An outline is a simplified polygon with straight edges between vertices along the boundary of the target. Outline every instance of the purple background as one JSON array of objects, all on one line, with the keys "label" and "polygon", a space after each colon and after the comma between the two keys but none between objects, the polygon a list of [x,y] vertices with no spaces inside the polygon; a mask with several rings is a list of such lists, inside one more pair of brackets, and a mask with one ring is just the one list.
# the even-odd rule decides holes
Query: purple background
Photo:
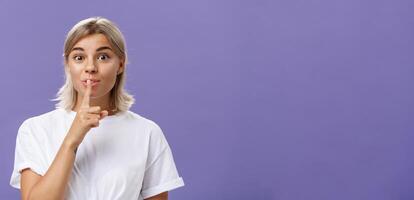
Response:
[{"label": "purple background", "polygon": [[0,65],[2,93],[0,119],[1,126],[0,199],[19,199],[19,191],[8,186],[14,159],[15,139],[18,127],[26,118],[52,110],[55,104],[50,101],[63,83],[62,51],[65,34],[77,21],[92,16],[103,16],[117,22],[126,37],[130,61],[127,70],[127,89],[135,95],[137,101],[132,110],[157,122],[162,128],[172,148],[177,167],[187,186],[170,192],[170,199],[225,200],[277,199],[282,200],[414,200],[414,125],[413,121],[414,101],[414,27],[413,0],[276,0],[237,1],[233,0],[123,1],[29,1],[23,2],[1,0],[0,5]]}]

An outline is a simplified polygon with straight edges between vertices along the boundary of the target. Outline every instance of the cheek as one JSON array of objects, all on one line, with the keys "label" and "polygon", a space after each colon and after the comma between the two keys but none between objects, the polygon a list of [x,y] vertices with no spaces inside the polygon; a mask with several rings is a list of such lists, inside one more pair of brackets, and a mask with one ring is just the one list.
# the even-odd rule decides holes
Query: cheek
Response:
[{"label": "cheek", "polygon": [[114,85],[116,81],[116,74],[115,76],[112,74],[108,76],[106,76],[105,81],[105,86],[107,89],[108,90],[112,89],[112,88]]},{"label": "cheek", "polygon": [[67,71],[68,69],[67,73],[68,73],[73,84],[73,85],[78,92],[80,87],[81,87],[80,83],[79,79],[80,81],[80,75],[81,75],[80,71],[75,68],[71,67],[73,68],[68,68]]},{"label": "cheek", "polygon": [[112,89],[116,81],[117,71],[117,70],[108,67],[107,70],[101,70],[101,77],[104,81],[103,87],[102,89],[106,91],[108,91]]}]

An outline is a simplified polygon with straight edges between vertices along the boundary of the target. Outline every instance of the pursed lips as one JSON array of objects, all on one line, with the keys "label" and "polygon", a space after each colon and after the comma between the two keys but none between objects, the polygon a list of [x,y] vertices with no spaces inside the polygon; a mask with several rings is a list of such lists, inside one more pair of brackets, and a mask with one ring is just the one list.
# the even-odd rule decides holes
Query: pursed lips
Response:
[{"label": "pursed lips", "polygon": [[[91,85],[94,86],[98,84],[99,84],[100,80],[94,79],[89,79],[91,81]],[[87,83],[87,81],[88,79],[85,80],[82,81],[82,82],[85,87]]]}]

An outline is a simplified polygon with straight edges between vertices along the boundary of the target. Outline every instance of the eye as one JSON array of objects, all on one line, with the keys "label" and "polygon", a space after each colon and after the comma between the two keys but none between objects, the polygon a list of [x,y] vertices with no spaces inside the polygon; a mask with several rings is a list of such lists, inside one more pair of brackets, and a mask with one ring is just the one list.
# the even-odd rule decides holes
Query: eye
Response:
[{"label": "eye", "polygon": [[76,56],[73,56],[73,60],[78,61],[82,61],[83,60],[83,56],[78,55],[74,55]]},{"label": "eye", "polygon": [[98,56],[98,60],[105,60],[109,59],[109,56],[106,54],[102,54]]}]

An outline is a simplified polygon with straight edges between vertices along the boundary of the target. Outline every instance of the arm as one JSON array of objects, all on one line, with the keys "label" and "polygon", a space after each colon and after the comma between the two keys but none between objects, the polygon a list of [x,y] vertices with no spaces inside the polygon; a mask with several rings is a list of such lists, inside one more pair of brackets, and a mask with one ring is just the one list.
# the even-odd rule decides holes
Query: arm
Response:
[{"label": "arm", "polygon": [[168,200],[168,192],[164,192],[162,193],[157,195],[146,199],[144,200]]},{"label": "arm", "polygon": [[21,191],[23,200],[57,200],[64,199],[66,187],[70,177],[75,159],[75,149],[79,146],[86,134],[91,128],[99,126],[99,121],[108,115],[108,111],[101,111],[100,106],[90,107],[89,105],[90,101],[91,85],[89,79],[87,82],[87,88],[81,103],[81,107],[78,112],[72,124],[53,161],[44,176],[40,176],[29,170],[23,170],[21,177]]},{"label": "arm", "polygon": [[66,186],[70,176],[75,158],[74,147],[64,142],[60,148],[55,158],[50,167],[44,176],[37,175],[29,169],[23,170],[21,177],[21,186],[22,200],[31,200],[42,199],[46,200],[51,199],[63,199],[64,197]]}]

